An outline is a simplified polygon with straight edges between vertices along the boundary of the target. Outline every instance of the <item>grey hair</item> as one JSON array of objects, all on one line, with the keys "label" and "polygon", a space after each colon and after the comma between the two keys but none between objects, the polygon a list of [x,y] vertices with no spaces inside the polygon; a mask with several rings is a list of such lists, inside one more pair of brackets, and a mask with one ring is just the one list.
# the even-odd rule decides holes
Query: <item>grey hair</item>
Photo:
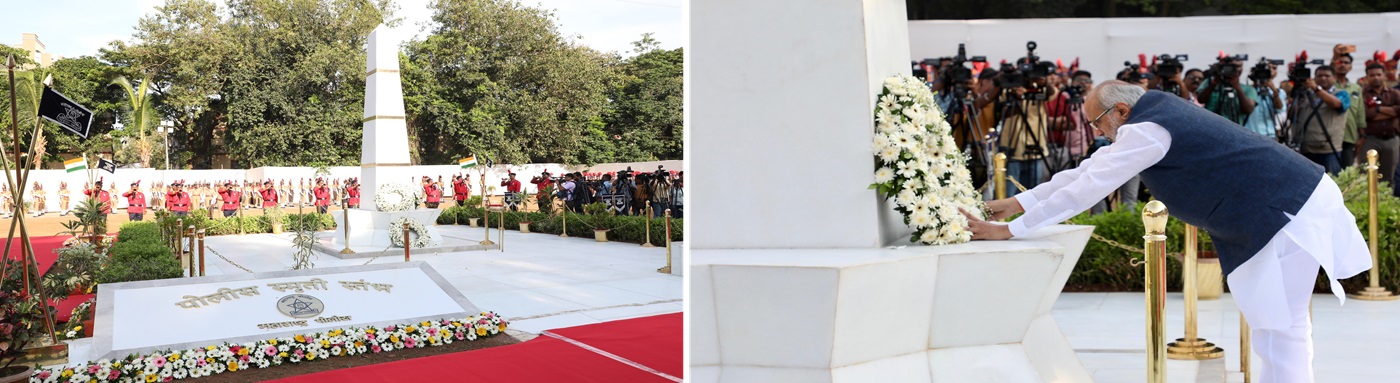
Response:
[{"label": "grey hair", "polygon": [[1096,95],[1095,99],[1102,110],[1106,111],[1111,109],[1118,103],[1125,103],[1131,108],[1144,95],[1146,91],[1141,85],[1133,84],[1118,80],[1109,80],[1097,86],[1093,91]]}]

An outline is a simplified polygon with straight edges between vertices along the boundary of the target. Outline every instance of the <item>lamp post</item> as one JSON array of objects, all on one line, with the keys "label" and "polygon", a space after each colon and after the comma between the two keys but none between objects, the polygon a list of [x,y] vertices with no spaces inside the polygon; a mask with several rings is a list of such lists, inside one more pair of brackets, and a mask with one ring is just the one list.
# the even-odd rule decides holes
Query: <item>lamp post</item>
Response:
[{"label": "lamp post", "polygon": [[[117,158],[116,147],[116,140],[112,138],[110,131],[107,135],[112,146],[112,153],[113,161],[115,162]],[[114,131],[121,131],[124,129],[124,125],[119,121],[115,121],[112,127]]]}]

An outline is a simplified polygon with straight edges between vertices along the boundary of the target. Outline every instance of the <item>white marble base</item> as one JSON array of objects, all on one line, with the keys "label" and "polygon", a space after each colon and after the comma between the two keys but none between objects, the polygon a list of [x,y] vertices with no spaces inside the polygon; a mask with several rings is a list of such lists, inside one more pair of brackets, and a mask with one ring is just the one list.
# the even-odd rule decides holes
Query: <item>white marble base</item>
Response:
[{"label": "white marble base", "polygon": [[[349,243],[352,247],[361,246],[382,249],[391,244],[388,230],[402,230],[402,227],[394,228],[389,227],[393,221],[401,217],[407,217],[415,219],[423,223],[430,235],[441,243],[442,236],[436,226],[436,220],[441,213],[439,209],[421,209],[397,212],[384,212],[361,209],[349,209],[347,213],[337,212],[332,213],[337,225],[332,241],[332,248],[343,248],[346,236],[345,231],[348,226],[349,232]],[[351,223],[345,226],[346,213]]]},{"label": "white marble base", "polygon": [[912,246],[896,249],[760,250],[695,250],[691,268],[692,362],[700,382],[710,376],[721,382],[858,382],[883,381],[946,382],[996,381],[1001,382],[1088,382],[1092,380],[1049,313],[1093,230],[1088,226],[1059,226],[1043,229],[1030,238],[946,246]]},{"label": "white marble base", "polygon": [[672,266],[670,274],[676,276],[683,276],[685,268],[685,259],[684,242],[672,242],[672,249],[671,260]]}]

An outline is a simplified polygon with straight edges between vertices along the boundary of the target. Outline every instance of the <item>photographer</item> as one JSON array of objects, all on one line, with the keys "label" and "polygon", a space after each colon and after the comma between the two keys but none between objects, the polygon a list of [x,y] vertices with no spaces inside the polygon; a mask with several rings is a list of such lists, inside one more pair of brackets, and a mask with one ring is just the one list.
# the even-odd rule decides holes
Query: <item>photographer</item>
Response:
[{"label": "photographer", "polygon": [[1278,129],[1280,115],[1287,111],[1287,106],[1284,102],[1285,98],[1282,91],[1275,85],[1273,80],[1277,74],[1277,65],[1282,63],[1282,60],[1269,60],[1263,59],[1251,69],[1249,78],[1257,94],[1261,95],[1260,99],[1254,110],[1248,117],[1244,126],[1251,131],[1272,139],[1280,140]]},{"label": "photographer", "polygon": [[[1366,81],[1362,98],[1366,103],[1365,107],[1366,123],[1360,147],[1362,153],[1373,149],[1379,151],[1379,176],[1381,182],[1389,182],[1393,185],[1397,164],[1400,160],[1400,138],[1396,138],[1400,131],[1400,99],[1400,91],[1386,86],[1385,77],[1385,66],[1376,64],[1366,66]],[[1393,189],[1394,194],[1400,197],[1400,186]]]},{"label": "photographer", "polygon": [[1259,97],[1252,87],[1242,87],[1240,83],[1240,77],[1243,67],[1244,56],[1229,56],[1221,58],[1204,73],[1206,82],[1197,92],[1197,97],[1205,106],[1207,110],[1242,125],[1246,122],[1247,117],[1253,112]]},{"label": "photographer", "polygon": [[1188,58],[1184,55],[1174,55],[1163,54],[1154,58],[1154,63],[1151,67],[1151,70],[1154,75],[1149,79],[1148,89],[1152,89],[1159,90],[1174,94],[1190,101],[1193,97],[1190,90],[1195,88],[1189,88],[1182,78],[1184,67],[1181,62]]},{"label": "photographer", "polygon": [[683,171],[678,173],[671,187],[671,218],[683,218],[684,202],[684,193],[683,184],[684,174]]},{"label": "photographer", "polygon": [[671,195],[671,186],[668,179],[670,174],[658,167],[658,170],[652,174],[652,180],[649,189],[653,199],[650,203],[653,209],[653,218],[659,218],[663,216],[665,210],[670,207]]},{"label": "photographer", "polygon": [[1080,70],[1075,72],[1071,76],[1070,85],[1066,86],[1057,98],[1048,104],[1048,112],[1051,117],[1054,141],[1060,148],[1051,151],[1055,154],[1053,159],[1056,169],[1064,169],[1076,167],[1085,156],[1094,134],[1083,115],[1083,107],[1084,97],[1093,86],[1093,81],[1090,72]]},{"label": "photographer", "polygon": [[[1008,176],[1029,190],[1039,184],[1047,161],[1048,147],[1048,127],[1050,120],[1045,102],[1059,96],[1059,90],[1048,86],[1048,76],[1053,70],[1054,63],[1036,61],[1033,53],[1028,58],[1019,59],[1015,68],[1005,64],[998,76],[998,87],[1002,89],[1002,124],[998,142],[999,152],[1006,154],[1008,159],[1006,166]],[[1007,188],[1008,196],[1014,195],[1020,191],[1009,178],[1007,184],[998,186]],[[1028,49],[1034,49],[1034,43],[1028,43]]]},{"label": "photographer", "polygon": [[1294,89],[1296,94],[1292,116],[1291,127],[1295,132],[1295,136],[1299,141],[1299,151],[1310,160],[1324,167],[1326,172],[1335,175],[1340,171],[1342,135],[1346,124],[1346,112],[1351,100],[1346,91],[1335,87],[1332,67],[1323,64],[1315,69],[1314,76],[1295,86],[1302,89]]},{"label": "photographer", "polygon": [[1199,89],[1204,80],[1204,73],[1201,69],[1193,68],[1192,69],[1186,70],[1183,77],[1185,87],[1188,91],[1190,101],[1198,106],[1203,106],[1196,94],[1193,90]]}]

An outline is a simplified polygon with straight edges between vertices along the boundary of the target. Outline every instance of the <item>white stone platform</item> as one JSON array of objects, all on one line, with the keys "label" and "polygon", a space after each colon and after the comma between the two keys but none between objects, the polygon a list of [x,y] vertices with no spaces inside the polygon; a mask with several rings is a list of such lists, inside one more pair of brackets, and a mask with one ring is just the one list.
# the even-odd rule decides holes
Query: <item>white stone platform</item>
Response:
[{"label": "white stone platform", "polygon": [[1091,376],[1076,357],[1050,312],[1093,229],[1085,226],[1055,226],[1041,230],[1029,238],[945,246],[912,246],[895,249],[771,250],[692,250],[691,285],[691,379],[702,382],[1089,382]]},{"label": "white stone platform", "polygon": [[[402,257],[404,248],[386,245],[356,245],[352,243],[350,249],[355,253],[347,254],[339,253],[345,248],[343,240],[338,240],[332,236],[337,233],[327,232],[318,233],[315,250],[342,259],[359,259],[397,256]],[[468,251],[499,250],[499,245],[480,245],[481,240],[485,237],[483,229],[477,228],[477,230],[463,233],[442,234],[440,231],[437,235],[438,243],[434,246],[423,248],[412,248],[410,255],[447,253]],[[493,237],[498,235],[493,227],[492,232]]]},{"label": "white stone platform", "polygon": [[[683,311],[683,284],[681,277],[658,273],[657,269],[665,265],[665,247],[643,248],[635,244],[613,242],[600,243],[584,238],[564,238],[554,235],[506,230],[504,251],[476,251],[413,255],[411,260],[427,262],[458,291],[483,310],[495,311],[510,319],[512,329],[535,333],[550,329]],[[237,266],[220,258],[220,254],[241,266],[257,272],[286,270],[291,267],[293,250],[290,233],[278,234],[259,234],[206,237],[206,275],[247,273]],[[316,267],[327,267],[402,262],[401,248],[397,257],[387,256],[376,259],[343,259],[320,253],[312,259]],[[445,235],[480,239],[482,228],[451,225],[437,227]],[[70,344],[70,361],[81,361],[89,354],[90,342],[78,341]],[[493,229],[493,241],[498,240]],[[320,232],[327,237],[332,232]]]}]

